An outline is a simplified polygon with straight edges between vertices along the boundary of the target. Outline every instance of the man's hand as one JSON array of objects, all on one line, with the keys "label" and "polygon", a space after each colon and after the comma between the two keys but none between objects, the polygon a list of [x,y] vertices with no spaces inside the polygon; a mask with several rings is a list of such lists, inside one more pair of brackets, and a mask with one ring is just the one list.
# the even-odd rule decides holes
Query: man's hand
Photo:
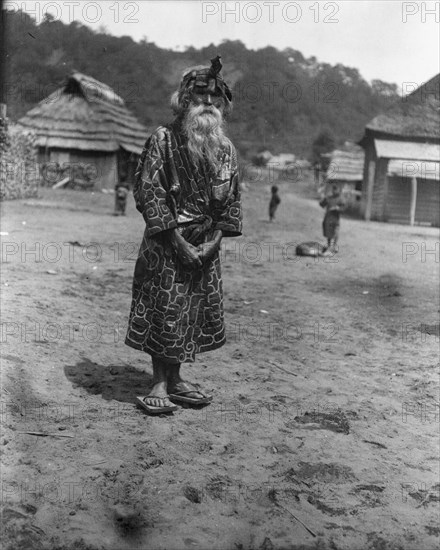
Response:
[{"label": "man's hand", "polygon": [[201,260],[198,248],[185,241],[185,244],[182,244],[176,248],[177,255],[182,264],[192,269],[196,269],[202,266],[202,260]]},{"label": "man's hand", "polygon": [[197,247],[197,249],[200,257],[202,261],[203,262],[207,261],[212,258],[219,249],[219,245],[214,241],[210,241],[202,244]]},{"label": "man's hand", "polygon": [[210,260],[216,253],[220,248],[221,241],[222,237],[222,232],[219,230],[214,233],[214,236],[212,240],[202,244],[197,247],[200,256],[203,263],[204,262]]},{"label": "man's hand", "polygon": [[178,258],[183,265],[191,269],[196,269],[202,267],[202,262],[200,258],[198,249],[186,241],[180,234],[177,229],[173,229],[168,232],[168,238],[171,245],[176,252]]}]

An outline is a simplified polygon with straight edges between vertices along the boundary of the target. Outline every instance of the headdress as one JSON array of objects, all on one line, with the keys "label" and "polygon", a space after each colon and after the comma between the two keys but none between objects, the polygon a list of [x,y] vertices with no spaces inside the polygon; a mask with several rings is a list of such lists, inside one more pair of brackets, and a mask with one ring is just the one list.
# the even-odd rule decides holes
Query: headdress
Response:
[{"label": "headdress", "polygon": [[228,86],[220,73],[222,66],[220,56],[217,56],[211,60],[211,66],[207,67],[203,66],[194,68],[184,75],[180,86],[180,90],[192,90],[194,86],[206,88],[208,92],[213,93],[218,90],[226,100],[232,101],[232,94]]}]

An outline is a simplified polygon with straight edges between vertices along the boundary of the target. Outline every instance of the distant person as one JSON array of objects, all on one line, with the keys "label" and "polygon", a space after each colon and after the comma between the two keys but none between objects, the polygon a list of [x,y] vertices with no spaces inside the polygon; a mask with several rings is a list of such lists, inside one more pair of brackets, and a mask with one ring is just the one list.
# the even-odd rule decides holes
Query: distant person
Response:
[{"label": "distant person", "polygon": [[114,215],[117,216],[121,215],[124,216],[126,215],[125,211],[126,209],[127,199],[129,190],[129,186],[127,182],[118,182],[115,187],[115,206]]},{"label": "distant person", "polygon": [[320,174],[321,168],[320,163],[316,161],[314,164],[314,174],[315,184],[318,189],[320,182]]},{"label": "distant person", "polygon": [[341,196],[337,185],[332,185],[331,194],[323,198],[319,203],[321,207],[326,208],[326,211],[323,222],[323,233],[325,238],[327,238],[327,245],[325,252],[333,253],[337,252],[337,244],[339,236],[340,220],[340,211],[344,208],[345,204]]},{"label": "distant person", "polygon": [[275,213],[281,201],[281,200],[278,193],[278,188],[275,184],[271,188],[271,198],[269,204],[269,219],[271,223],[273,221],[275,217]]}]

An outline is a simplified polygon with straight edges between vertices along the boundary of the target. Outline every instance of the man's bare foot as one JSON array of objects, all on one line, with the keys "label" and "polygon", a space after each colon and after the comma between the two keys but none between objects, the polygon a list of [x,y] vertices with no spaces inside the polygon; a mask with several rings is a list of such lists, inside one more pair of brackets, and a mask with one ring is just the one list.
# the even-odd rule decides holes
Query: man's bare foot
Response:
[{"label": "man's bare foot", "polygon": [[167,386],[167,382],[159,382],[153,386],[151,390],[148,395],[143,400],[149,405],[156,407],[167,407],[172,405],[168,397]]},{"label": "man's bare foot", "polygon": [[177,364],[169,367],[167,379],[167,387],[170,398],[173,402],[187,403],[196,405],[209,403],[212,399],[212,396],[207,395],[192,384],[184,381],[180,375],[181,365]]},{"label": "man's bare foot", "polygon": [[206,394],[202,391],[197,388],[192,384],[191,384],[182,380],[173,385],[169,384],[169,393],[171,401],[174,402],[190,404],[196,405],[209,404],[212,400],[212,396]]},{"label": "man's bare foot", "polygon": [[200,393],[194,385],[184,381],[177,372],[176,374],[171,374],[168,378],[168,383],[169,393],[173,394],[185,388],[186,391],[185,396],[192,399],[202,399],[206,396],[204,394]]},{"label": "man's bare foot", "polygon": [[158,414],[172,412],[179,408],[171,402],[167,393],[167,385],[166,381],[162,381],[155,384],[147,396],[140,396],[136,397],[137,404],[147,411],[150,414]]}]

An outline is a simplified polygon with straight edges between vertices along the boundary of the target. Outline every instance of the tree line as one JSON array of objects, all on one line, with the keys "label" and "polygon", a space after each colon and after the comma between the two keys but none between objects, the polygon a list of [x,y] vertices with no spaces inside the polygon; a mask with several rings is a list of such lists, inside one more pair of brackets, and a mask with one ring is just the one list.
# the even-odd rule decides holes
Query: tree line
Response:
[{"label": "tree line", "polygon": [[286,152],[313,159],[313,143],[325,136],[332,146],[361,139],[366,123],[398,98],[397,85],[375,80],[369,84],[355,68],[318,62],[315,57],[305,58],[300,51],[289,48],[280,51],[272,46],[250,51],[241,41],[228,41],[198,49],[190,47],[180,53],[159,47],[145,38],[138,43],[128,36],[114,37],[104,30],[94,31],[76,21],[67,24],[48,16],[39,24],[27,13],[9,11],[6,15],[6,48],[7,54],[5,92],[10,120],[16,121],[37,103],[64,84],[67,75],[73,71],[79,71],[107,84],[124,99],[129,109],[151,130],[173,118],[167,100],[178,85],[183,68],[196,64],[205,64],[218,53],[222,56],[224,78],[230,83],[234,97],[234,109],[228,123],[229,133],[244,158],[250,158],[260,151],[268,150],[275,154]]}]

